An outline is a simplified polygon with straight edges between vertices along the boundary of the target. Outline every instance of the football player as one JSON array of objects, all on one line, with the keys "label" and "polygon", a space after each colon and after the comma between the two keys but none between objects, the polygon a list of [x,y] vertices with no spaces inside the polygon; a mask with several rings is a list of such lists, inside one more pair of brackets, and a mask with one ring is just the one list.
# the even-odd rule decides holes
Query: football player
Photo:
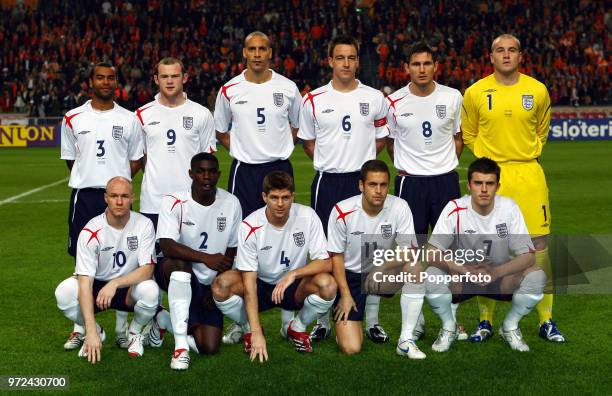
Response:
[{"label": "football player", "polygon": [[216,304],[223,313],[243,328],[245,350],[253,360],[259,357],[260,362],[267,360],[268,356],[265,337],[258,313],[276,307],[299,312],[288,326],[287,333],[298,352],[313,352],[306,326],[330,308],[336,295],[336,284],[331,274],[331,267],[322,225],[316,213],[309,207],[293,203],[295,195],[293,178],[287,172],[273,171],[264,178],[262,192],[266,206],[254,212],[244,220],[239,228],[238,250],[235,269],[218,276],[213,284],[213,293]]},{"label": "football player", "polygon": [[[403,200],[388,194],[390,174],[387,165],[383,161],[374,159],[365,162],[361,168],[359,186],[360,194],[337,203],[331,213],[328,225],[328,250],[332,255],[333,274],[338,286],[339,294],[334,303],[337,341],[341,352],[348,354],[360,353],[363,338],[362,323],[366,307],[367,295],[362,284],[363,277],[371,272],[371,268],[364,265],[362,258],[370,259],[371,252],[380,249],[390,249],[393,241],[401,248],[411,249],[417,246],[411,211],[407,203]],[[422,306],[424,291],[421,284],[406,282],[403,286],[401,297],[402,327],[396,350],[398,354],[414,359],[424,359],[425,355],[414,342],[414,332]],[[410,262],[398,262],[404,267],[403,272],[419,272],[421,268],[411,263],[412,271],[408,267]]]},{"label": "football player", "polygon": [[[464,143],[473,151],[476,157],[488,157],[496,161],[502,169],[499,194],[507,196],[515,200],[523,213],[536,250],[536,262],[547,274],[548,281],[544,297],[536,308],[540,321],[539,333],[542,338],[554,342],[564,342],[565,338],[552,319],[553,291],[553,277],[546,236],[550,233],[551,215],[545,174],[538,160],[548,137],[551,114],[551,101],[546,87],[535,79],[519,72],[522,55],[521,43],[514,35],[502,34],[492,41],[490,59],[494,69],[494,73],[478,81],[466,90],[463,107],[462,130]],[[493,312],[496,301],[479,297],[480,322],[470,339],[475,342],[484,341],[493,334]]]},{"label": "football player", "polygon": [[468,187],[470,194],[448,203],[433,230],[429,243],[434,249],[444,250],[451,248],[455,251],[472,251],[474,257],[481,256],[475,263],[465,263],[447,259],[435,254],[431,258],[427,273],[434,275],[453,275],[470,274],[483,276],[481,280],[449,283],[445,282],[426,282],[426,295],[433,309],[442,319],[442,328],[432,348],[440,352],[447,351],[455,337],[455,322],[451,309],[451,301],[456,302],[464,301],[476,295],[485,295],[496,300],[512,300],[512,306],[503,322],[501,334],[513,350],[529,351],[519,328],[519,322],[543,297],[546,275],[535,262],[535,250],[524,219],[519,207],[512,199],[497,194],[500,187],[500,168],[493,160],[484,157],[474,161],[468,168]]},{"label": "football player", "polygon": [[79,357],[87,357],[89,362],[93,364],[100,361],[102,345],[105,339],[104,330],[95,321],[95,313],[108,309],[134,311],[134,318],[128,328],[128,354],[134,357],[143,356],[143,326],[153,318],[157,308],[159,291],[157,284],[151,279],[155,262],[155,234],[151,221],[140,214],[130,210],[133,199],[131,182],[126,177],[118,176],[108,181],[104,198],[108,206],[104,213],[95,217],[86,224],[78,237],[76,264],[74,275],[60,283],[55,291],[57,305],[67,318],[85,328],[84,342],[78,354]]},{"label": "football player", "polygon": [[[328,63],[332,70],[332,80],[326,85],[318,88],[304,96],[301,108],[298,137],[303,140],[303,147],[307,155],[312,159],[316,174],[311,186],[311,206],[319,216],[323,224],[327,226],[330,213],[336,203],[359,193],[360,168],[365,161],[376,158],[377,153],[383,149],[388,131],[386,127],[387,105],[381,92],[363,84],[356,78],[359,61],[359,44],[353,37],[340,35],[331,40],[328,46]],[[366,310],[366,335],[376,342],[386,342],[390,338],[379,323],[378,316],[380,296],[369,295]],[[324,315],[311,331],[311,338],[316,341],[328,337],[331,333],[328,316]]]},{"label": "football player", "polygon": [[[155,278],[162,289],[167,291],[170,312],[160,311],[148,329],[149,340],[155,346],[155,340],[161,340],[163,330],[171,330],[174,336],[175,346],[170,366],[176,370],[186,370],[190,364],[189,350],[203,354],[212,354],[218,351],[222,333],[223,316],[212,300],[211,285],[216,275],[231,268],[236,251],[238,227],[242,219],[240,205],[236,197],[216,185],[220,176],[218,160],[212,153],[198,153],[192,159],[188,175],[192,181],[190,190],[177,191],[164,197],[161,205],[157,236],[164,257],[156,267]],[[167,325],[169,315],[171,326]]]},{"label": "football player", "polygon": [[[143,141],[135,115],[113,101],[117,85],[116,71],[112,64],[105,62],[99,62],[90,70],[89,83],[93,94],[91,99],[81,106],[67,112],[62,122],[61,131],[61,159],[65,160],[70,171],[69,185],[72,189],[68,219],[69,230],[68,243],[68,253],[76,258],[77,239],[84,226],[93,218],[104,212],[107,206],[105,199],[105,188],[108,181],[113,177],[118,175],[130,179],[136,174],[140,166],[140,160],[143,155]],[[128,314],[117,309],[115,334],[117,345],[127,349],[128,342],[127,338]],[[83,342],[85,329],[75,322],[73,331],[63,347],[67,350],[79,349]]]}]

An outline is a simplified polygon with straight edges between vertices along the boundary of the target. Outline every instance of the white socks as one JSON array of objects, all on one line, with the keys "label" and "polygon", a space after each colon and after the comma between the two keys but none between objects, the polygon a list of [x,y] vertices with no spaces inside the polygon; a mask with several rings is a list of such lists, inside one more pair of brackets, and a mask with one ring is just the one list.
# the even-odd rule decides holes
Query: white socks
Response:
[{"label": "white socks", "polygon": [[[452,295],[449,289],[449,293],[435,294],[426,294],[426,297],[433,311],[438,315],[442,322],[442,329],[449,331],[456,331],[456,325],[455,316],[451,304],[452,299]],[[452,305],[458,305],[457,303]]]},{"label": "white socks", "polygon": [[136,302],[134,309],[134,318],[129,327],[129,332],[137,334],[141,333],[142,329],[155,315],[158,304],[159,289],[155,281],[151,280],[147,280],[137,284],[132,287],[131,296]]},{"label": "white socks", "polygon": [[304,305],[294,320],[293,319],[292,329],[298,332],[305,332],[307,326],[319,316],[327,312],[331,307],[335,299],[330,300],[326,300],[315,294],[310,294],[304,301]]},{"label": "white socks", "polygon": [[243,298],[237,295],[233,295],[226,300],[221,302],[216,300],[215,299],[215,303],[221,312],[226,316],[235,322],[242,327],[243,331],[246,333],[250,332],[250,328],[249,326]]},{"label": "white socks", "polygon": [[380,323],[378,315],[379,314],[380,296],[376,295],[368,295],[366,299],[365,310],[365,323],[366,329],[373,327],[375,325]]},{"label": "white socks", "polygon": [[522,280],[518,289],[513,293],[512,304],[511,308],[503,322],[503,328],[505,331],[518,329],[518,324],[522,317],[528,314],[543,297],[543,292],[546,282],[546,274],[541,270],[537,270],[529,273]]},{"label": "white socks", "polygon": [[410,340],[414,340],[413,333],[414,329],[416,326],[423,304],[423,294],[412,294],[402,293],[400,300],[401,312],[402,326],[401,324],[400,342],[410,339]]},{"label": "white socks", "polygon": [[188,350],[189,346],[187,340],[187,332],[189,313],[189,308],[192,294],[190,282],[191,280],[191,274],[183,271],[173,271],[170,277],[170,282],[168,288],[168,298],[172,325],[175,342],[175,350],[180,349],[184,349]]}]

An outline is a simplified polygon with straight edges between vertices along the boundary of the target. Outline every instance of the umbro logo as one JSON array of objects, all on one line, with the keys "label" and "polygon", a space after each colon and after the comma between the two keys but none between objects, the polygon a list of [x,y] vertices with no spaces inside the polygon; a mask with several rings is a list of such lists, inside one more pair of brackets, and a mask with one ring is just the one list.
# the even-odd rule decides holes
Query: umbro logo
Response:
[{"label": "umbro logo", "polygon": [[464,231],[466,234],[475,234],[476,232],[475,230],[468,229]]},{"label": "umbro logo", "polygon": [[272,246],[268,246],[270,245],[264,247],[260,249],[263,251],[264,251],[272,249]]},{"label": "umbro logo", "polygon": [[159,121],[153,121],[148,124],[149,126],[161,124],[160,123]]},{"label": "umbro logo", "polygon": [[106,247],[104,247],[104,248],[100,250],[103,252],[108,251],[114,248],[114,246],[110,246]]},{"label": "umbro logo", "polygon": [[355,235],[361,235],[365,233],[362,231],[355,231],[350,234]]},{"label": "umbro logo", "polygon": [[404,113],[399,116],[403,117],[407,117],[412,116],[415,114],[411,113]]},{"label": "umbro logo", "polygon": [[488,93],[494,92],[498,91],[497,90],[493,88],[489,89],[482,91]]},{"label": "umbro logo", "polygon": [[242,101],[237,101],[235,104],[237,105],[246,104],[249,102],[245,100],[240,100]]},{"label": "umbro logo", "polygon": [[81,131],[77,133],[80,135],[84,135],[92,132],[88,130],[84,130],[86,131]]},{"label": "umbro logo", "polygon": [[189,221],[185,221],[181,223],[187,225],[189,226],[192,226],[196,224],[194,223]]},{"label": "umbro logo", "polygon": [[333,109],[325,109],[327,110],[323,110],[322,113],[325,114],[330,113],[334,111]]}]

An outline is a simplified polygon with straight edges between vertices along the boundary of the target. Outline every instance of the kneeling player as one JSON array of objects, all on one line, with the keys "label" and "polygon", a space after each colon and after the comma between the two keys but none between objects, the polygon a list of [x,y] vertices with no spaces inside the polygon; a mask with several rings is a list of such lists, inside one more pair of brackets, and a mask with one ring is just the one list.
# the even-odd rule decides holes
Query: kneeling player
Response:
[{"label": "kneeling player", "polygon": [[59,284],[55,292],[58,307],[67,318],[80,325],[85,327],[86,333],[84,342],[78,354],[79,357],[87,357],[92,364],[100,361],[102,344],[105,339],[105,332],[96,322],[94,316],[97,312],[111,308],[117,310],[134,312],[134,318],[129,327],[129,341],[128,352],[130,356],[143,356],[142,327],[153,318],[158,302],[159,289],[151,278],[155,263],[155,235],[152,222],[140,214],[129,210],[134,199],[130,180],[117,176],[108,181],[104,198],[108,206],[105,212],[89,221],[79,235],[77,246],[75,276],[68,278]]},{"label": "kneeling player", "polygon": [[[362,287],[362,277],[371,270],[362,266],[362,248],[366,250],[364,259],[368,260],[373,251],[379,249],[389,249],[394,240],[401,249],[416,247],[416,239],[411,211],[408,205],[404,200],[388,194],[390,174],[386,164],[379,160],[369,160],[362,165],[359,186],[361,194],[337,203],[331,213],[328,225],[328,250],[332,255],[333,274],[338,284],[339,294],[335,302],[335,313],[337,341],[341,352],[351,354],[360,352],[363,339],[362,324],[367,296]],[[403,286],[401,300],[402,328],[396,351],[400,355],[415,359],[425,359],[425,354],[421,352],[414,342],[414,330],[422,307],[424,290],[422,284],[406,282]],[[407,262],[401,263],[404,272],[419,272],[420,269]],[[375,242],[362,243],[362,237],[375,238]]]},{"label": "kneeling player", "polygon": [[[264,177],[262,197],[267,205],[254,212],[244,220],[239,228],[238,252],[236,259],[236,270],[229,271],[216,278],[213,284],[213,293],[216,304],[223,313],[243,328],[245,350],[253,361],[259,355],[260,362],[268,359],[266,343],[258,313],[276,307],[292,311],[300,310],[286,332],[299,352],[312,352],[309,336],[305,327],[330,308],[336,295],[336,283],[330,274],[331,268],[321,221],[311,208],[293,203],[295,195],[293,179],[287,172],[273,171]],[[308,263],[308,255],[312,261]]]},{"label": "kneeling player", "polygon": [[210,286],[218,272],[222,272],[231,268],[236,251],[238,226],[242,217],[238,199],[226,191],[216,187],[220,175],[218,159],[210,153],[199,153],[192,158],[189,173],[192,182],[190,190],[174,193],[163,198],[159,218],[157,236],[164,256],[155,272],[155,278],[161,288],[168,291],[171,327],[167,322],[168,312],[161,311],[152,323],[149,338],[151,344],[160,339],[158,332],[168,329],[174,333],[175,347],[170,366],[176,370],[186,370],[189,366],[189,348],[201,354],[212,354],[218,351],[222,335],[223,315],[214,304]]},{"label": "kneeling player", "polygon": [[[479,158],[468,167],[468,188],[471,194],[449,202],[443,211],[428,242],[434,251],[429,253],[431,266],[426,270],[429,275],[464,275],[460,282],[426,281],[426,295],[433,309],[442,319],[442,328],[432,349],[442,352],[448,350],[455,337],[455,322],[451,310],[451,290],[453,302],[458,303],[477,295],[486,296],[499,300],[512,300],[512,306],[502,325],[502,336],[514,350],[529,351],[518,326],[520,319],[529,313],[542,298],[546,279],[545,273],[536,265],[533,245],[522,214],[517,204],[512,199],[495,194],[499,188],[500,168],[492,159]],[[440,252],[451,248],[455,254],[454,260],[445,259]],[[463,259],[473,255],[478,264],[464,264]],[[466,279],[466,275],[472,275],[472,279]]]}]

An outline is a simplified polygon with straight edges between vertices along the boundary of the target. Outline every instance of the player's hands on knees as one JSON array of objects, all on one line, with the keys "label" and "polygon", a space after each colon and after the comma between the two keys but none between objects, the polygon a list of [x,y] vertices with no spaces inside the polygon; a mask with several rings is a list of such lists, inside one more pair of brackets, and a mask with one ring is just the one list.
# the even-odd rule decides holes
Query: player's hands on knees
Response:
[{"label": "player's hands on knees", "polygon": [[259,362],[262,363],[268,360],[268,356],[265,337],[264,337],[263,333],[260,329],[259,331],[252,331],[250,360],[255,361],[259,356]]},{"label": "player's hands on knees", "polygon": [[351,309],[357,312],[356,304],[354,300],[350,294],[346,295],[342,295],[334,311],[334,319],[336,322],[343,321],[345,324],[348,319]]},{"label": "player's hands on knees", "polygon": [[210,268],[216,271],[220,272],[224,272],[231,269],[233,263],[233,259],[228,257],[223,254],[218,253],[216,254],[207,254],[206,259],[202,261]]},{"label": "player's hands on knees", "polygon": [[481,286],[485,286],[494,281],[494,279],[492,275],[492,266],[484,264],[474,264],[476,265],[471,265],[469,268],[469,272],[475,275],[479,275],[480,274],[483,278],[486,276],[491,276],[491,278],[490,282],[482,281],[484,282],[479,282],[477,283]]},{"label": "player's hands on knees", "polygon": [[296,277],[293,271],[289,271],[277,284],[272,293],[272,301],[276,304],[280,304],[283,298],[285,290],[295,281]]},{"label": "player's hands on knees", "polygon": [[116,293],[117,288],[114,282],[110,281],[102,288],[98,294],[96,301],[96,305],[97,305],[99,309],[104,310],[109,309],[111,305],[112,300]]},{"label": "player's hands on knees", "polygon": [[100,338],[96,330],[92,332],[87,332],[84,343],[85,345],[85,351],[87,354],[88,362],[92,364],[101,361],[101,350],[102,346]]}]

